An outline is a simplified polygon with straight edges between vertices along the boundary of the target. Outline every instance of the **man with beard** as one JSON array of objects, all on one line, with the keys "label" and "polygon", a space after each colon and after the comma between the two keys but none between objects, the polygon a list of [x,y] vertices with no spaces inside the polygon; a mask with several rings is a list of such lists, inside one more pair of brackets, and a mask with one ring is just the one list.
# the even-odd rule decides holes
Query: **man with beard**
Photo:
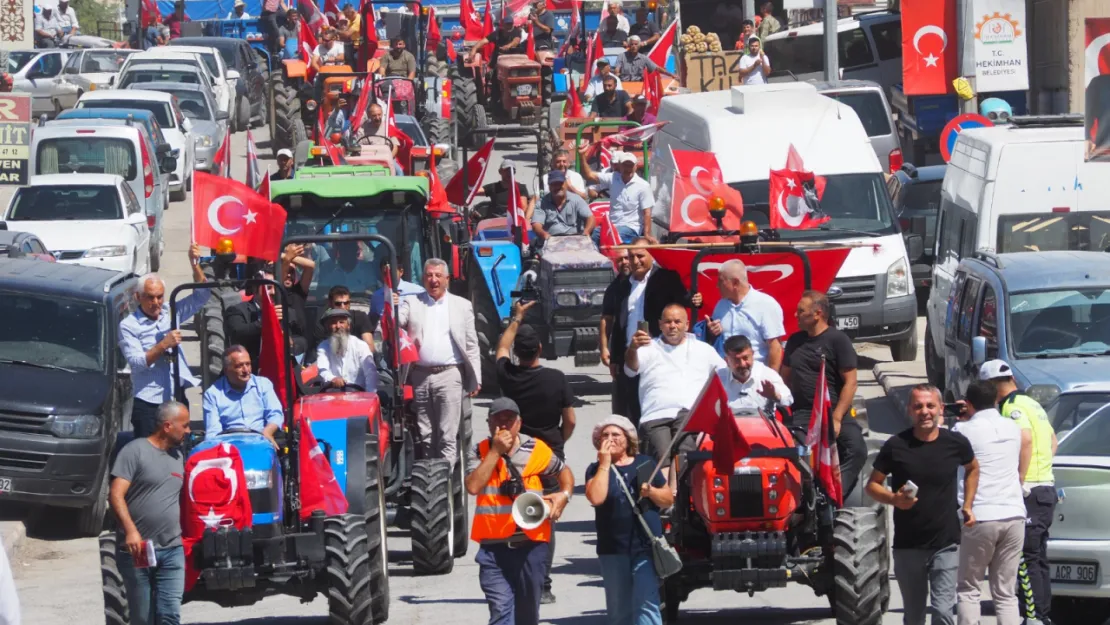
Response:
[{"label": "man with beard", "polygon": [[357,140],[360,145],[388,145],[395,159],[399,149],[399,143],[393,138],[388,136],[386,126],[384,122],[384,108],[376,103],[368,105],[366,118],[358,132]]},{"label": "man with beard", "polygon": [[[391,40],[389,53],[380,59],[380,75],[390,77],[405,77],[411,80],[415,78],[417,62],[413,54],[406,50],[406,45],[403,39],[399,37],[395,37]],[[402,83],[396,81],[392,86],[395,90],[401,87]],[[394,97],[407,97],[394,91]]]},{"label": "man with beard", "polygon": [[369,392],[376,392],[378,384],[378,375],[372,351],[365,341],[358,337],[352,337],[350,333],[350,312],[341,308],[332,308],[325,312],[323,319],[329,334],[327,341],[321,343],[317,349],[317,364],[320,376],[327,385],[333,388],[341,389],[350,384],[354,384]]},{"label": "man with beard", "polygon": [[793,405],[793,397],[789,389],[776,371],[755,359],[753,347],[749,339],[745,335],[738,334],[730,337],[723,343],[727,367],[718,369],[717,373],[727,393],[729,406],[734,414],[769,408],[768,413],[773,412],[773,405],[787,407]]}]

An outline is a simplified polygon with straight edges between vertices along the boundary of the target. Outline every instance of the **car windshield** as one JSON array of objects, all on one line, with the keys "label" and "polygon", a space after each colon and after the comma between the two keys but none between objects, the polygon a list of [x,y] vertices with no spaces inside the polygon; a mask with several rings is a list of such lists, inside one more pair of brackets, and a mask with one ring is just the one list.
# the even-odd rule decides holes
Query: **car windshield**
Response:
[{"label": "car windshield", "polygon": [[866,92],[823,93],[827,96],[843,103],[852,108],[856,113],[869,137],[892,135],[891,119],[883,103],[881,95],[875,91],[864,91]]},{"label": "car windshield", "polygon": [[1032,358],[1073,357],[1110,354],[1110,287],[1097,287],[1078,290],[1072,289],[1011,293],[1009,300],[1009,310],[1011,333],[1015,354],[1019,358]]},{"label": "car windshield", "polygon": [[103,371],[105,367],[104,348],[104,314],[101,306],[87,302],[22,292],[0,291],[0,317],[6,321],[0,324],[0,360],[26,361],[38,365],[85,371]]},{"label": "car windshield", "polygon": [[203,93],[195,91],[183,90],[166,91],[178,98],[178,105],[184,115],[192,119],[210,121],[214,120],[206,99]]},{"label": "car windshield", "polygon": [[942,180],[926,182],[917,182],[903,186],[901,200],[902,209],[917,210],[937,212],[940,205]]},{"label": "car windshield", "polygon": [[[421,216],[422,207],[411,207],[406,210],[382,209],[375,206],[376,198],[341,200],[305,196],[305,204],[312,203],[299,209],[289,209],[290,195],[276,200],[289,210],[285,236],[326,234],[345,233],[378,234],[396,243],[406,242],[396,250],[401,256],[406,278],[421,275],[424,256]],[[388,255],[386,248],[378,242],[369,245],[361,243],[310,245],[308,252],[317,264],[310,292],[309,302],[322,302],[330,288],[337,285],[347,286],[356,299],[365,299],[382,286],[380,264]]]},{"label": "car windshield", "polygon": [[1110,248],[1110,212],[1070,212],[1062,213],[1000,215],[998,219],[999,236],[998,249],[1000,253],[1026,251],[1104,251]]},{"label": "car windshield", "polygon": [[122,210],[118,194],[114,186],[85,185],[68,185],[55,187],[39,186],[24,187],[17,191],[7,218],[10,221],[102,220],[115,220],[122,219]]},{"label": "car windshield", "polygon": [[129,55],[134,53],[134,51],[87,51],[82,60],[81,73],[118,73],[122,65],[126,60]]},{"label": "car windshield", "polygon": [[8,53],[7,72],[12,74],[16,73],[24,67],[29,61],[35,57],[38,53],[34,51],[13,51]]},{"label": "car windshield", "polygon": [[1055,431],[1072,430],[1081,422],[1100,408],[1110,403],[1110,391],[1106,392],[1072,392],[1061,394],[1046,410],[1048,418]]},{"label": "car windshield", "polygon": [[136,175],[135,152],[132,142],[126,139],[106,137],[77,136],[45,139],[39,143],[36,160],[36,174],[75,173],[106,173],[119,175],[128,180],[134,180]]},{"label": "car windshield", "polygon": [[[877,174],[844,174],[828,176],[819,208],[832,218],[818,229],[802,230],[779,230],[782,240],[823,240],[874,235],[888,235],[898,232],[891,217],[892,209],[890,199],[882,175]],[[743,196],[745,219],[752,219],[761,229],[769,227],[769,180],[764,180],[730,184]]]},{"label": "car windshield", "polygon": [[406,119],[397,121],[397,127],[412,139],[415,146],[428,146],[427,140],[419,124],[409,120]]},{"label": "car windshield", "polygon": [[1103,406],[1094,411],[1088,418],[1080,423],[1059,442],[1056,456],[1098,456],[1105,457],[1110,456],[1110,408]]},{"label": "car windshield", "polygon": [[159,124],[163,127],[171,127],[168,106],[165,102],[148,100],[130,99],[121,98],[117,100],[83,100],[79,103],[78,108],[95,109],[135,109],[148,111],[152,113]]},{"label": "car windshield", "polygon": [[152,68],[134,68],[128,70],[123,76],[120,82],[119,88],[124,89],[133,84],[155,82],[170,82],[192,84],[203,84],[197,72],[185,69],[175,70]]}]

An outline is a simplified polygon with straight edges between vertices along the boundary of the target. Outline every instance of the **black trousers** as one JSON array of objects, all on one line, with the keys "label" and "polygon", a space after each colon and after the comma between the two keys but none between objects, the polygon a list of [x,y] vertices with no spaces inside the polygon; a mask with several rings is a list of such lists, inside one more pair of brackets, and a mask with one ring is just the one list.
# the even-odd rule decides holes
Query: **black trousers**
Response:
[{"label": "black trousers", "polygon": [[638,426],[641,414],[638,392],[639,377],[628,377],[623,371],[623,363],[621,369],[613,379],[614,392],[613,403],[613,413],[627,417],[635,426]]},{"label": "black trousers", "polygon": [[266,39],[267,45],[273,55],[276,53],[280,59],[280,50],[278,49],[279,31],[277,19],[278,13],[271,11],[262,11],[260,14],[259,28]]},{"label": "black trousers", "polygon": [[1057,500],[1057,494],[1054,486],[1044,486],[1032,487],[1030,494],[1024,498],[1027,514],[1022,558],[1029,578],[1034,606],[1029,606],[1027,594],[1019,591],[1020,613],[1024,615],[1033,607],[1038,618],[1043,619],[1048,617],[1051,603],[1051,588],[1049,563],[1047,559],[1047,542]]},{"label": "black trousers", "polygon": [[[842,420],[840,433],[837,438],[836,442],[841,471],[842,493],[845,500],[858,484],[860,474],[866,462],[867,454],[867,448],[861,426],[857,423],[853,417],[847,416]],[[807,409],[793,411],[792,421],[786,425],[792,428],[799,428],[803,430],[808,427],[812,411]]]}]

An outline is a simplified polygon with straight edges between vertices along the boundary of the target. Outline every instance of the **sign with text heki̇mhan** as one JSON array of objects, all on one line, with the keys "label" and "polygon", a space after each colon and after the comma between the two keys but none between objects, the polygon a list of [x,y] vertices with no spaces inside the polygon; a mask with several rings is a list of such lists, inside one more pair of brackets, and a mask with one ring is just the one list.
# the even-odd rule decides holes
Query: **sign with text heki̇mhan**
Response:
[{"label": "sign with text heki\u0307mhan", "polygon": [[1025,90],[1029,88],[1026,30],[1028,26],[1025,20],[1025,0],[975,0],[972,6],[974,21],[974,49],[976,88],[978,92],[1012,91]]},{"label": "sign with text heki\u0307mhan", "polygon": [[6,93],[0,95],[0,185],[26,185],[29,181],[29,165],[31,134],[31,95]]}]

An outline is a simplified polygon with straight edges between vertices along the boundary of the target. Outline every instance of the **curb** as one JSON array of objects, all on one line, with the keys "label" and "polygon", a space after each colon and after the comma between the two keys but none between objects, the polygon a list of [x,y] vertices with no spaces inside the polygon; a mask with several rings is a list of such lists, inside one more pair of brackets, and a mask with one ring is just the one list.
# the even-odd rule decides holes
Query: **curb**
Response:
[{"label": "curb", "polygon": [[7,557],[10,562],[13,558],[13,555],[16,549],[26,534],[25,524],[21,521],[8,522],[0,523],[0,543],[2,543]]},{"label": "curb", "polygon": [[906,399],[897,389],[898,386],[895,379],[901,375],[899,372],[885,372],[883,365],[887,363],[878,363],[873,369],[873,375],[883,390],[885,394],[893,403],[897,414],[906,415],[907,411]]}]

